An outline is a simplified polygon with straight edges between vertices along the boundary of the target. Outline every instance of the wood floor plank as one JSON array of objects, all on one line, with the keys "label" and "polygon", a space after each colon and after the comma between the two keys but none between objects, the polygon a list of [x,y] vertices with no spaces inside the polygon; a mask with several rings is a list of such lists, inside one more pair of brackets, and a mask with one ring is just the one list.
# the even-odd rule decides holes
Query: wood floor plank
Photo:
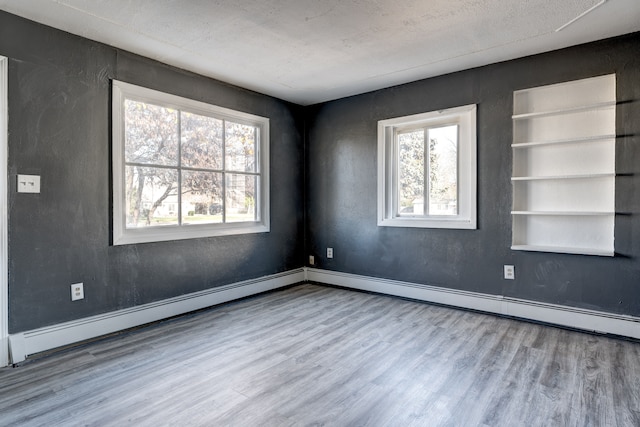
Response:
[{"label": "wood floor plank", "polygon": [[306,284],[226,304],[27,361],[21,367],[0,369],[0,426],[189,426],[484,426],[640,426],[640,344],[390,297]]}]

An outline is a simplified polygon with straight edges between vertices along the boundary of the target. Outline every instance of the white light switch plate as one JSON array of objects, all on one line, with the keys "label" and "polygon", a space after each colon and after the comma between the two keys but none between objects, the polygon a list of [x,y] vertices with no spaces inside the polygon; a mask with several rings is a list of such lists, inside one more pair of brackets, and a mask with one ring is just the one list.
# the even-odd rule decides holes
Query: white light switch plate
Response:
[{"label": "white light switch plate", "polygon": [[40,193],[40,175],[17,175],[17,193]]}]

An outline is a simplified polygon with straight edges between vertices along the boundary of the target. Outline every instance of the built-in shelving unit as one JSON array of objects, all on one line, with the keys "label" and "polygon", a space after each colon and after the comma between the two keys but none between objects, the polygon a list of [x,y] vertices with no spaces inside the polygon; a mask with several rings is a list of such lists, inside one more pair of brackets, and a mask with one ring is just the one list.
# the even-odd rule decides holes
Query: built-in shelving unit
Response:
[{"label": "built-in shelving unit", "polygon": [[513,197],[512,219],[513,223],[512,250],[522,250],[608,256],[614,256],[615,190],[615,115],[616,111],[615,78],[614,74],[588,79],[522,90],[514,92],[513,137],[513,171],[512,175]]}]

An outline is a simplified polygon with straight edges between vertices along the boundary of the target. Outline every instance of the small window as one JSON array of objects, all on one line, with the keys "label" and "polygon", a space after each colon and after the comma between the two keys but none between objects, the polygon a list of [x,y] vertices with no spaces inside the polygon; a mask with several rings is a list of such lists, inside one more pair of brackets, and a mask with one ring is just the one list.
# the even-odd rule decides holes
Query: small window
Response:
[{"label": "small window", "polygon": [[378,121],[378,226],[476,229],[476,105],[470,105],[456,108]]},{"label": "small window", "polygon": [[114,245],[269,231],[268,170],[269,119],[215,106],[121,82],[113,81],[113,145]]}]

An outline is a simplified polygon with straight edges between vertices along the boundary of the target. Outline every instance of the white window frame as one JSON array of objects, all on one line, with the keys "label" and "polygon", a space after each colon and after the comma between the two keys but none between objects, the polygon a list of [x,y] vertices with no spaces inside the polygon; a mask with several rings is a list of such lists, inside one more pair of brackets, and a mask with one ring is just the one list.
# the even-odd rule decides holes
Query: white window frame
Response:
[{"label": "white window frame", "polygon": [[[476,199],[477,187],[476,118],[476,104],[378,121],[378,193],[377,220],[378,226],[430,228],[477,229]],[[423,127],[429,128],[454,124],[459,125],[458,149],[458,215],[417,215],[413,216],[399,215],[397,206],[398,194],[398,154],[395,139],[399,130]],[[425,200],[425,206],[429,201]]]},{"label": "white window frame", "polygon": [[[269,175],[269,119],[264,117],[237,111],[150,89],[115,80],[112,81],[112,122],[113,142],[112,146],[113,176],[113,245],[119,245],[241,234],[270,232]],[[125,180],[125,170],[124,103],[126,99],[130,99],[217,118],[249,124],[260,128],[257,165],[259,180],[257,201],[256,205],[258,214],[258,221],[207,224],[195,224],[153,227],[127,228],[126,223],[124,184]]]}]

